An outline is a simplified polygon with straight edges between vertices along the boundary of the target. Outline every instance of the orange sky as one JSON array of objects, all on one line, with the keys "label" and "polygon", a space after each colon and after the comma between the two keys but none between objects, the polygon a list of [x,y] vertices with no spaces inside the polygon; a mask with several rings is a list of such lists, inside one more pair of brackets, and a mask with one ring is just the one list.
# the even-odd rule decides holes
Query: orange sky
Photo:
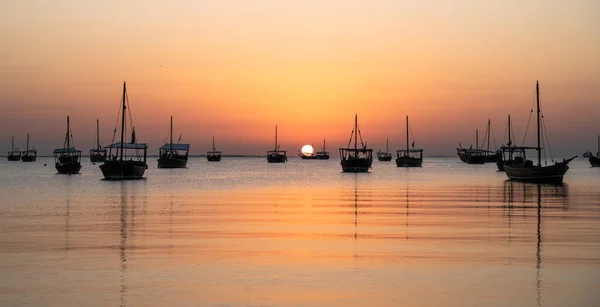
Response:
[{"label": "orange sky", "polygon": [[85,151],[93,144],[95,118],[101,121],[102,143],[109,144],[117,115],[123,80],[127,82],[138,138],[150,144],[153,154],[167,137],[169,116],[175,117],[175,134],[183,133],[183,141],[192,143],[192,155],[209,151],[211,136],[216,136],[218,149],[235,154],[263,154],[273,146],[274,126],[278,124],[281,148],[295,153],[304,143],[320,144],[325,137],[332,152],[347,143],[356,112],[364,139],[375,149],[383,148],[387,136],[394,151],[403,143],[404,117],[410,115],[412,135],[427,154],[454,154],[456,145],[474,143],[474,129],[484,130],[490,117],[497,142],[502,142],[507,113],[512,113],[515,132],[521,140],[534,96],[535,80],[540,80],[542,102],[553,152],[568,156],[596,147],[600,113],[600,4],[596,1],[431,1],[273,1],[112,1],[2,1],[0,2],[0,149],[5,152],[10,149],[10,136],[16,136],[18,146],[24,148],[26,132],[31,132],[33,143],[45,154],[62,145],[66,114],[71,116],[75,143]]}]

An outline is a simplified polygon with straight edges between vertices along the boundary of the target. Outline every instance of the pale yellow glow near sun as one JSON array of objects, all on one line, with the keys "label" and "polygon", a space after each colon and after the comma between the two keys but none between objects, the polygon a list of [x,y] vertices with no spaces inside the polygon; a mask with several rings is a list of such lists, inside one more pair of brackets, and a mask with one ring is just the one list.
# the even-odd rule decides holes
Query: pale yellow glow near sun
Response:
[{"label": "pale yellow glow near sun", "polygon": [[301,149],[301,151],[303,154],[307,154],[307,155],[315,153],[314,152],[314,148],[310,145],[306,144],[308,145],[304,145]]}]

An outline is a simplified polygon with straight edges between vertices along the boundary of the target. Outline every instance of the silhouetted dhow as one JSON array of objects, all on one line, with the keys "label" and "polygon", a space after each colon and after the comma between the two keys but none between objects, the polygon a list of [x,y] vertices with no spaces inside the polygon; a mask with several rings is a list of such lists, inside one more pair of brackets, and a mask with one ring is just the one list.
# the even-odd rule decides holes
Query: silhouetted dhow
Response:
[{"label": "silhouetted dhow", "polygon": [[173,119],[171,115],[170,121],[169,138],[169,142],[160,147],[159,150],[158,168],[186,168],[189,153],[189,149],[190,145],[188,144],[173,143]]},{"label": "silhouetted dhow", "polygon": [[390,161],[392,160],[392,156],[390,152],[389,151],[389,142],[387,137],[386,140],[386,147],[385,151],[381,151],[381,150],[377,152],[377,157],[379,161]]},{"label": "silhouetted dhow", "polygon": [[395,161],[398,168],[399,167],[421,167],[423,160],[423,149],[414,149],[414,140],[412,144],[412,148],[409,148],[409,131],[408,116],[406,116],[406,149],[397,151],[397,157]]},{"label": "silhouetted dhow", "polygon": [[[526,181],[540,183],[546,182],[553,183],[562,183],[564,175],[569,170],[568,163],[578,156],[575,156],[569,159],[565,159],[561,162],[555,162],[551,165],[542,166],[541,159],[541,138],[539,85],[536,81],[537,129],[537,146],[535,148],[537,152],[537,156],[538,160],[535,166],[532,160],[527,160],[525,156],[522,161],[513,161],[513,163],[508,164],[504,164],[504,170],[510,180]],[[524,149],[528,149],[527,147],[523,147]]]},{"label": "silhouetted dhow", "polygon": [[106,160],[107,150],[101,146],[99,138],[100,138],[99,133],[99,121],[97,118],[96,136],[92,149],[90,149],[90,162],[103,162]]},{"label": "silhouetted dhow", "polygon": [[81,167],[81,150],[75,149],[72,135],[70,129],[70,119],[67,115],[67,130],[62,148],[55,149],[53,153],[55,161],[55,168],[59,174],[79,174]]},{"label": "silhouetted dhow", "polygon": [[268,163],[283,163],[287,161],[287,153],[288,152],[279,150],[278,142],[277,127],[276,125],[275,128],[275,145],[274,150],[270,151],[267,151],[267,159]]},{"label": "silhouetted dhow", "polygon": [[[125,114],[128,107],[129,106],[125,82],[123,83],[123,90],[121,112],[121,125],[120,142],[114,143],[106,147],[108,150],[108,156],[105,162],[99,166],[106,180],[119,180],[142,179],[146,169],[148,168],[146,161],[147,157],[147,150],[148,146],[144,143],[136,143],[135,129],[132,122],[132,131],[131,142],[126,144],[124,140],[124,135],[127,127]],[[135,155],[128,155],[130,151],[134,151]],[[118,130],[115,127],[115,132]]]},{"label": "silhouetted dhow", "polygon": [[[357,115],[355,115],[355,122],[347,148],[339,148],[341,163],[343,172],[368,172],[372,164],[373,160],[372,154],[374,149],[370,149],[363,143],[362,136],[358,127]],[[360,136],[361,148],[358,148],[358,140]],[[354,148],[350,147],[353,137],[354,139]]]},{"label": "silhouetted dhow", "polygon": [[478,131],[476,128],[476,147],[473,151],[473,149],[469,149],[464,152],[465,156],[465,162],[468,164],[485,164],[487,158],[486,157],[486,152],[478,147]]},{"label": "silhouetted dhow", "polygon": [[35,162],[37,157],[37,150],[33,149],[29,149],[29,132],[27,135],[27,143],[26,150],[22,152],[21,157],[22,162]]},{"label": "silhouetted dhow", "polygon": [[213,136],[212,141],[212,151],[208,151],[207,154],[207,160],[211,162],[217,162],[221,161],[222,152],[221,151],[217,151],[215,147],[215,139]]},{"label": "silhouetted dhow", "polygon": [[11,151],[8,152],[7,157],[8,161],[19,161],[21,156],[21,152],[17,149],[15,151],[14,144],[14,137],[11,137]]}]

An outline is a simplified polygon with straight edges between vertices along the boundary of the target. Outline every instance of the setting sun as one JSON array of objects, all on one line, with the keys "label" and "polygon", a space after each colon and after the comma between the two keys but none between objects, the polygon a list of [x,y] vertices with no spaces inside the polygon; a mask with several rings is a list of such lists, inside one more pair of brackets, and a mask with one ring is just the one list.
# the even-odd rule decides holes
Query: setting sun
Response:
[{"label": "setting sun", "polygon": [[308,145],[304,145],[301,149],[301,152],[306,155],[310,155],[314,153],[314,148],[310,145],[306,144]]}]

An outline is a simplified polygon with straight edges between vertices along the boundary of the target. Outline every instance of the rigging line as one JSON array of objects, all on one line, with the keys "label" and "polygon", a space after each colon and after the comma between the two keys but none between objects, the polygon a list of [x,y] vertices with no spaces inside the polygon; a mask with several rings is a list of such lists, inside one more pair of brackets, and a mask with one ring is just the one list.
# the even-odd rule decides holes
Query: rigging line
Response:
[{"label": "rigging line", "polygon": [[553,155],[551,149],[551,147],[549,139],[544,117],[542,115],[542,120],[543,132],[545,137],[548,150],[551,160],[552,161],[554,162]]},{"label": "rigging line", "polygon": [[354,133],[354,127],[353,127],[350,138],[348,143],[347,148],[350,148],[350,145],[352,141]]},{"label": "rigging line", "polygon": [[121,115],[122,102],[120,100],[119,107],[117,114],[117,118],[115,123],[115,127],[113,133],[111,144],[113,144],[115,143],[115,139],[117,131],[117,129]]},{"label": "rigging line", "polygon": [[361,135],[360,130],[357,126],[358,133],[361,143],[361,148],[364,148],[365,146],[364,142],[363,144],[362,133]]}]

